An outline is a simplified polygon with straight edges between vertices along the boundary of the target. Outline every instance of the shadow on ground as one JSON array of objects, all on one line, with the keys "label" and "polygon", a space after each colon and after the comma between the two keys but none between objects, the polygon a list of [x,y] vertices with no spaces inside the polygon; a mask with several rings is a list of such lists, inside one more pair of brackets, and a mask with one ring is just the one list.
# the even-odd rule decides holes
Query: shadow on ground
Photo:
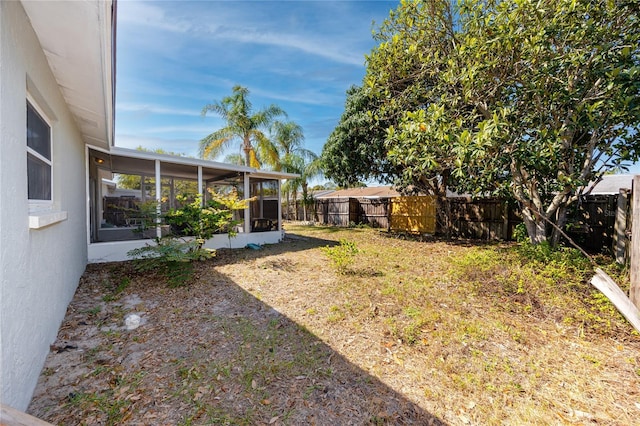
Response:
[{"label": "shadow on ground", "polygon": [[[154,279],[129,275],[130,264],[89,265],[71,304],[40,378],[29,413],[56,424],[289,424],[294,425],[399,424],[440,425],[442,421],[353,364],[317,337],[272,307],[259,300],[209,264],[198,268],[198,280],[190,286],[172,289]],[[290,237],[285,243],[262,250],[222,251],[216,262],[227,261],[243,268],[243,260],[295,250],[299,251],[336,243],[323,239]],[[128,332],[123,325],[125,318],[133,312],[141,317],[141,326]]]}]

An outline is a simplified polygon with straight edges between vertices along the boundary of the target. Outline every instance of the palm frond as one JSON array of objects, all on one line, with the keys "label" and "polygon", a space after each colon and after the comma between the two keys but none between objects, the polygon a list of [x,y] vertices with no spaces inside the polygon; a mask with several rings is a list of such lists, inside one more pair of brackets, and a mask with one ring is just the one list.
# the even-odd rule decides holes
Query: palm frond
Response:
[{"label": "palm frond", "polygon": [[219,155],[228,145],[231,140],[233,139],[234,135],[228,128],[224,128],[212,133],[204,138],[199,143],[199,154],[201,158],[208,159],[212,159]]},{"label": "palm frond", "polygon": [[224,157],[223,162],[225,163],[237,165],[245,165],[245,158],[242,154],[236,153],[232,154],[230,154]]},{"label": "palm frond", "polygon": [[278,170],[279,160],[279,153],[277,148],[271,140],[265,135],[261,131],[254,130],[252,134],[253,138],[256,142],[256,148],[258,152],[263,164],[268,166],[274,170]]}]

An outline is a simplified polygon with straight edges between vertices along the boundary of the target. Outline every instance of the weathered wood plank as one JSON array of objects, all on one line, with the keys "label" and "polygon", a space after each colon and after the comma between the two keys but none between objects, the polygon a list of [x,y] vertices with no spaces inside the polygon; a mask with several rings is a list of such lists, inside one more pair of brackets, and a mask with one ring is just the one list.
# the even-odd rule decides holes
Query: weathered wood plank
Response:
[{"label": "weathered wood plank", "polygon": [[0,426],[53,426],[52,424],[20,411],[4,404],[0,403]]},{"label": "weathered wood plank", "polygon": [[636,307],[640,307],[640,174],[633,177],[632,196],[632,223],[631,228],[632,232],[630,257],[631,255],[630,266],[630,292],[629,296],[631,301]]},{"label": "weathered wood plank", "polygon": [[616,307],[621,314],[625,317],[638,332],[640,332],[640,312],[627,296],[607,274],[599,268],[595,270],[596,274],[591,279],[591,284],[604,294]]},{"label": "weathered wood plank", "polygon": [[617,263],[624,264],[626,260],[625,258],[627,241],[626,234],[627,215],[628,211],[627,206],[628,206],[627,191],[626,189],[620,189],[617,201],[616,218],[614,228],[614,251]]}]

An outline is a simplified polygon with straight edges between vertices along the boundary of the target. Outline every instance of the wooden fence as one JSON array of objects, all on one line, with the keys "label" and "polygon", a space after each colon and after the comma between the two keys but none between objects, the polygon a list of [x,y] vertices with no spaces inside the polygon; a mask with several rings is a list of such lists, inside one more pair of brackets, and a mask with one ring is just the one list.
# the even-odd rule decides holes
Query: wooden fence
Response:
[{"label": "wooden fence", "polygon": [[348,226],[354,224],[366,224],[373,227],[391,229],[399,231],[429,233],[435,233],[435,197],[401,197],[399,198],[383,198],[379,199],[357,198],[333,198],[316,200],[315,207],[315,220],[323,224],[342,226]]},{"label": "wooden fence", "polygon": [[446,199],[438,204],[438,214],[441,219],[439,225],[438,233],[458,238],[467,238],[487,240],[509,240],[513,234],[513,228],[519,221],[512,208],[506,201],[494,198],[474,199],[467,197],[457,197]]},{"label": "wooden fence", "polygon": [[436,214],[437,198],[434,196],[409,196],[407,197],[399,197],[391,199],[390,207],[390,230],[398,232],[407,232],[425,234],[435,234],[436,230]]},{"label": "wooden fence", "polygon": [[583,197],[575,204],[573,205],[568,213],[566,232],[574,241],[584,249],[591,252],[600,251],[604,248],[612,248],[614,242],[617,208],[618,210],[618,194],[614,195],[591,195]]},{"label": "wooden fence", "polygon": [[358,216],[358,207],[359,203],[357,199],[353,198],[332,198],[330,199],[320,199],[316,200],[316,207],[315,212],[318,222],[326,225],[345,226],[343,227],[349,226],[351,222],[356,223]]},{"label": "wooden fence", "polygon": [[[445,202],[432,196],[415,196],[377,199],[357,198],[327,198],[315,200],[315,206],[309,209],[308,220],[313,220],[323,224],[346,227],[355,224],[367,224],[374,227],[385,228],[398,232],[424,233],[445,235],[455,238],[468,238],[486,240],[511,240],[516,226],[523,221],[516,205],[497,198],[472,199],[468,197],[449,197]],[[587,250],[593,252],[612,247],[614,242],[616,215],[620,194],[585,196],[568,212],[567,232],[569,236]],[[298,206],[298,219],[302,218],[302,207]]]},{"label": "wooden fence", "polygon": [[358,199],[358,206],[357,217],[355,221],[357,223],[367,224],[373,227],[380,228],[390,228],[390,198],[374,199]]}]

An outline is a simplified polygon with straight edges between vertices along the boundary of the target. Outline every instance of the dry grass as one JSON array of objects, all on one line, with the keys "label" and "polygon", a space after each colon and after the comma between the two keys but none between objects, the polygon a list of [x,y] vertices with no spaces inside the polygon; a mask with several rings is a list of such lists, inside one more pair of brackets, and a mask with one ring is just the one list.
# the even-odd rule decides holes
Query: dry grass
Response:
[{"label": "dry grass", "polygon": [[[505,244],[487,245],[399,239],[376,230],[288,226],[295,239],[259,250],[221,251],[215,259],[198,265],[195,281],[187,287],[169,290],[158,277],[136,276],[126,264],[89,268],[58,337],[83,351],[52,351],[29,411],[53,422],[82,424],[430,424],[637,424],[640,417],[640,338],[608,302],[587,284],[592,267],[571,253],[553,254]],[[358,251],[345,262],[336,261],[323,246],[340,247],[338,241],[353,243]],[[123,317],[133,309],[141,313],[145,324],[130,333],[121,329]],[[623,282],[624,273],[600,258],[608,272]]]}]

